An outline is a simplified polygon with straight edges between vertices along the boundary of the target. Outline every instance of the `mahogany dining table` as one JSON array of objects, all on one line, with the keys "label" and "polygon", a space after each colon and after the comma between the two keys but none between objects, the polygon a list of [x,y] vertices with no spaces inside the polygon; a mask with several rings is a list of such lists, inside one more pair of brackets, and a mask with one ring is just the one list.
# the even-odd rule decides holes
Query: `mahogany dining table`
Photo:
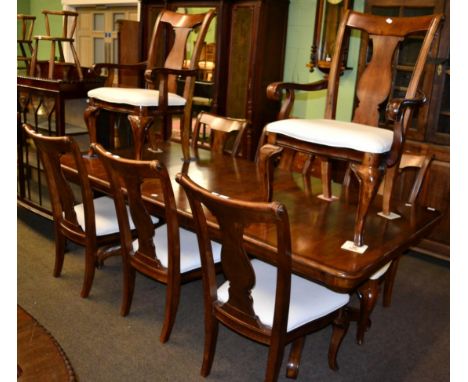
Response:
[{"label": "mahogany dining table", "polygon": [[[322,191],[320,183],[313,182],[305,188],[303,175],[276,168],[274,177],[273,198],[286,206],[289,215],[292,245],[292,268],[293,272],[337,291],[351,293],[358,291],[365,302],[363,306],[372,309],[378,296],[378,290],[368,282],[370,276],[390,261],[396,259],[430,232],[441,218],[440,213],[433,209],[418,205],[408,206],[403,203],[394,207],[394,211],[400,215],[399,219],[389,220],[377,215],[381,210],[381,203],[377,197],[367,217],[363,239],[368,248],[361,254],[340,248],[344,242],[353,238],[356,203],[342,198],[329,202],[317,197]],[[160,153],[145,153],[142,159],[156,159],[164,163],[170,175],[175,196],[180,226],[194,230],[190,207],[184,191],[175,180],[177,172],[185,172],[197,183],[213,192],[235,198],[260,202],[263,197],[263,178],[254,162],[240,158],[233,158],[228,155],[216,155],[207,150],[199,150],[199,157],[189,162],[183,162],[180,144],[169,141],[164,143]],[[270,263],[275,263],[275,237],[273,229],[262,225],[256,225],[249,228],[244,238],[246,250],[252,255]],[[102,164],[96,156],[85,154],[84,159],[92,187],[99,192],[109,193],[109,184]],[[157,180],[143,182],[142,191],[147,207],[151,213],[162,216],[164,203]],[[71,157],[63,156],[62,168],[67,177],[73,181],[76,170]],[[209,224],[214,241],[219,237],[219,229],[214,219]],[[334,191],[340,192],[340,184],[334,184]]]}]

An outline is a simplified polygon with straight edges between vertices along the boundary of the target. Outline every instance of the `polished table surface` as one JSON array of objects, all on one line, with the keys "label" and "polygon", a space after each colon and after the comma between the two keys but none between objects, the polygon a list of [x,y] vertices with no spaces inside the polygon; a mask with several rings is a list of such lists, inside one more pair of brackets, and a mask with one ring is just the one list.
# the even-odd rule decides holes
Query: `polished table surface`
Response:
[{"label": "polished table surface", "polygon": [[[290,220],[292,244],[292,264],[294,272],[339,291],[351,292],[362,286],[374,272],[391,260],[399,256],[412,245],[429,233],[440,219],[439,212],[420,206],[409,207],[404,205],[397,206],[395,211],[402,217],[395,220],[388,220],[376,215],[381,210],[378,202],[372,207],[365,226],[364,239],[369,248],[362,254],[341,249],[342,243],[353,238],[354,221],[356,206],[341,199],[329,202],[316,197],[321,191],[321,184],[312,185],[312,190],[305,192],[302,176],[276,169],[275,174],[273,199],[283,203],[287,208]],[[258,201],[262,199],[262,179],[254,162],[241,159],[234,159],[225,155],[212,155],[210,151],[200,150],[200,158],[184,164],[181,159],[182,153],[179,143],[169,142],[164,145],[161,153],[151,153],[151,159],[158,159],[166,166],[171,177],[181,225],[193,229],[191,211],[184,192],[175,180],[176,173],[186,171],[191,178],[202,186],[217,193],[242,199]],[[263,226],[255,225],[250,228],[245,238],[247,250],[253,255],[267,261],[275,262],[275,240],[272,229]],[[97,157],[85,155],[86,163],[93,188],[105,192],[109,192],[109,185],[102,165]],[[143,184],[142,188],[144,196],[153,213],[161,214],[164,203],[157,181],[150,181]],[[64,157],[62,161],[63,168],[69,177],[73,178],[74,166],[70,158]],[[216,223],[212,222],[212,238],[216,239],[218,232]]]}]

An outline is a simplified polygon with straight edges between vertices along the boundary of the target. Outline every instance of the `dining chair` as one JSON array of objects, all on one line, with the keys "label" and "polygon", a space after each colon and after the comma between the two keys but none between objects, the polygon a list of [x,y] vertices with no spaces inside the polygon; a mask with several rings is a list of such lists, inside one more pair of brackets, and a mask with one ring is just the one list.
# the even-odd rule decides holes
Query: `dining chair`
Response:
[{"label": "dining chair", "polygon": [[[34,49],[32,57],[29,76],[38,76],[36,65],[38,61],[39,41],[47,41],[50,45],[50,51],[48,63],[48,79],[54,79],[55,73],[55,66],[57,62],[63,66],[69,66],[75,69],[79,80],[83,80],[83,74],[78,56],[74,46],[74,35],[76,28],[79,14],[77,12],[64,10],[60,11],[44,10],[43,11],[45,22],[46,34],[34,36]],[[61,27],[61,32],[60,36],[55,36],[51,33],[50,22],[50,18],[62,18]],[[72,64],[65,65],[65,60],[63,48],[65,43],[69,45],[74,61]],[[56,45],[58,48],[58,62],[56,56]]]},{"label": "dining chair", "polygon": [[193,129],[191,143],[193,153],[197,158],[199,148],[208,149],[215,153],[225,154],[229,154],[234,157],[241,155],[241,145],[244,133],[247,123],[247,119],[239,119],[221,116],[202,111],[197,116]]},{"label": "dining chair", "polygon": [[[107,69],[109,74],[103,87],[96,88],[88,92],[89,104],[85,111],[84,116],[89,133],[91,143],[97,142],[96,122],[97,116],[101,110],[128,114],[133,138],[135,159],[141,159],[144,145],[148,130],[156,119],[162,119],[162,131],[158,135],[167,141],[171,136],[173,115],[182,115],[180,125],[183,160],[190,161],[190,147],[189,138],[191,126],[192,100],[196,77],[198,70],[198,62],[204,39],[211,21],[215,14],[213,9],[201,14],[190,14],[178,13],[168,10],[161,10],[156,20],[150,42],[147,61],[136,64],[95,64],[92,69],[97,76],[103,69]],[[131,88],[111,85],[119,82],[114,78],[115,70],[132,70],[144,72],[145,88]],[[184,68],[187,40],[191,31],[196,31],[196,41],[188,68]],[[184,79],[185,83],[182,95],[177,94],[177,79]],[[163,63],[161,59],[162,53],[167,53]],[[160,148],[152,147],[153,151]]]},{"label": "dining chair", "polygon": [[[344,243],[343,248],[362,253],[366,248],[363,237],[366,217],[386,168],[398,166],[413,110],[425,102],[425,96],[418,90],[422,73],[441,19],[443,15],[435,15],[412,17],[385,17],[351,11],[346,11],[339,26],[330,72],[327,78],[310,84],[299,84],[280,82],[270,84],[267,89],[267,97],[278,100],[285,94],[277,121],[265,125],[263,136],[266,142],[316,156],[321,162],[322,198],[332,202],[330,158],[351,162],[351,167],[360,184],[358,205],[354,227],[353,239]],[[336,113],[344,41],[346,35],[356,29],[366,36],[370,47],[367,65],[358,75],[355,108],[351,122],[336,120]],[[403,99],[388,99],[396,70],[397,58],[396,50],[405,37],[412,34],[420,34],[421,38],[421,48],[414,68],[404,67],[410,79]],[[289,118],[295,97],[295,91],[317,91],[327,89],[324,119],[305,119]],[[385,119],[387,128],[379,127],[379,109],[386,105]]]},{"label": "dining chair", "polygon": [[[84,279],[81,291],[81,297],[88,297],[94,280],[95,268],[99,265],[108,257],[114,255],[120,255],[120,250],[118,246],[120,242],[120,233],[112,199],[106,196],[94,197],[88,177],[88,173],[78,145],[71,136],[45,136],[36,132],[29,124],[23,124],[23,130],[28,138],[32,140],[38,152],[46,175],[54,223],[55,239],[55,263],[53,273],[54,277],[59,277],[62,271],[65,255],[66,241],[68,240],[85,247],[85,264]],[[76,165],[79,188],[81,195],[75,197],[74,191],[62,172],[60,159],[64,154],[72,157]],[[134,228],[133,221],[129,225]]]},{"label": "dining chair", "polygon": [[[399,214],[392,211],[391,204],[393,200],[405,201],[405,208],[410,208],[418,202],[418,198],[421,194],[422,186],[430,165],[433,159],[433,155],[423,154],[414,154],[406,152],[402,154],[399,165],[391,168],[385,175],[383,182],[379,187],[378,194],[382,196],[382,211],[378,214],[383,217],[391,220],[400,218]],[[359,289],[357,293],[361,304],[358,318],[356,339],[359,344],[364,343],[364,335],[370,324],[369,318],[374,306],[366,308],[362,305],[366,302],[361,298],[362,293],[380,294],[380,284],[384,283],[383,296],[383,306],[388,308],[391,304],[392,294],[398,266],[401,255],[382,267],[371,276],[364,289]],[[351,186],[351,175],[349,170],[345,176],[343,187],[344,193],[346,198],[350,198],[349,193]],[[412,177],[409,182],[399,181],[405,176]],[[397,171],[397,174],[393,174],[389,171]],[[373,299],[374,304],[378,299]],[[405,197],[406,194],[410,196]]]},{"label": "dining chair", "polygon": [[[247,338],[269,346],[268,360],[265,381],[277,381],[286,344],[292,343],[287,372],[288,377],[297,377],[302,350],[306,334],[333,323],[333,331],[328,354],[328,361],[330,368],[337,370],[337,353],[349,325],[346,308],[350,295],[335,292],[325,287],[291,273],[291,241],[288,214],[285,206],[277,202],[252,202],[234,199],[226,195],[221,195],[203,188],[194,182],[185,174],[180,173],[175,177],[187,194],[195,224],[202,263],[205,309],[205,342],[201,374],[206,377],[210,372],[213,362],[219,323]],[[244,246],[244,233],[256,225],[265,225],[265,229],[271,229],[277,240],[274,265],[255,259],[250,259]],[[204,206],[216,220],[221,232],[221,264],[226,281],[219,286],[216,280],[212,253],[213,249],[209,238],[207,216]]]},{"label": "dining chair", "polygon": [[[136,271],[154,280],[166,285],[165,315],[160,337],[162,343],[168,341],[174,324],[179,303],[181,284],[201,278],[201,263],[197,245],[197,237],[194,233],[179,226],[175,200],[170,178],[166,168],[162,162],[156,161],[145,161],[121,158],[105,149],[100,144],[92,143],[93,149],[103,163],[109,178],[110,182],[120,229],[123,260],[123,295],[120,315],[125,316],[130,312],[135,286]],[[153,195],[154,198],[162,198],[164,202],[164,214],[161,218],[163,224],[155,228],[151,223],[151,216],[142,197],[142,186],[145,181],[158,182],[160,186],[160,195]],[[132,239],[128,222],[128,212],[134,221],[137,233],[137,239]],[[220,245],[213,242],[213,262],[218,263],[220,259]],[[125,209],[127,197],[130,212]]]},{"label": "dining chair", "polygon": [[25,66],[24,68],[27,74],[30,70],[30,63],[32,58],[33,52],[33,43],[32,38],[36,17],[31,15],[17,14],[18,27],[19,35],[18,33],[17,43],[18,47],[17,60],[19,62],[23,62]]}]

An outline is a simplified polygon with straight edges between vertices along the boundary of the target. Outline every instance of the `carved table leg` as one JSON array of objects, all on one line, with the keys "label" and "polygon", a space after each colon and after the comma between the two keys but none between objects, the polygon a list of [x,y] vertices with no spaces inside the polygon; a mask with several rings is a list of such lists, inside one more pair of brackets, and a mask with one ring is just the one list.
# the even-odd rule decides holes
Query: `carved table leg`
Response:
[{"label": "carved table leg", "polygon": [[360,287],[359,286],[358,292],[360,296],[360,310],[359,319],[357,325],[358,326],[356,339],[358,344],[363,344],[364,334],[368,327],[370,322],[369,318],[374,308],[378,298],[379,288],[379,280],[370,280],[370,279]]}]

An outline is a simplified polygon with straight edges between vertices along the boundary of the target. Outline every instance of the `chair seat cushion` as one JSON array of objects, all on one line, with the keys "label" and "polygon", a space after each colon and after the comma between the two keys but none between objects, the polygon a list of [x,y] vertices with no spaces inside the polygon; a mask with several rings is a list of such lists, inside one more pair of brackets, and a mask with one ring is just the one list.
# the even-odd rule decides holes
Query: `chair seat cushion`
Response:
[{"label": "chair seat cushion", "polygon": [[[324,316],[334,311],[347,304],[350,298],[348,294],[337,293],[327,288],[298,276],[293,274],[291,280],[291,289],[289,313],[287,330],[288,332],[302,325]],[[273,323],[275,302],[277,268],[267,263],[255,259],[251,262],[254,269],[256,277],[256,282],[252,292],[254,310],[261,322],[265,325],[272,327]],[[227,281],[218,288],[218,300],[223,303],[227,302],[229,297],[229,281]]]},{"label": "chair seat cushion", "polygon": [[[95,198],[94,203],[96,227],[96,236],[102,236],[112,234],[119,232],[119,228],[117,218],[114,202],[112,198],[105,196],[101,197]],[[84,207],[83,204],[79,204],[74,206],[74,207],[78,222],[82,228],[85,227]],[[130,219],[130,230],[136,229],[131,218]],[[158,218],[151,216],[153,223],[156,224],[159,220]],[[127,206],[128,217],[130,216],[130,212]]]},{"label": "chair seat cushion", "polygon": [[372,280],[376,280],[378,279],[386,273],[389,268],[391,264],[391,261],[390,261],[376,272],[369,278]]},{"label": "chair seat cushion", "polygon": [[[100,100],[111,103],[120,104],[125,104],[134,106],[153,107],[157,107],[159,104],[159,91],[150,89],[138,88],[101,87],[99,88],[93,89],[88,92],[88,97],[91,98]],[[186,103],[186,99],[174,93],[168,93],[168,106],[184,106]]]},{"label": "chair seat cushion", "polygon": [[[180,272],[184,273],[201,267],[201,262],[197,238],[196,234],[183,228],[179,228],[180,244]],[[168,252],[167,229],[167,225],[165,224],[156,229],[156,232],[153,239],[158,259],[164,267],[168,268]],[[221,261],[221,244],[212,241],[212,251],[215,264]],[[138,246],[138,239],[133,241],[133,250],[137,252]]]},{"label": "chair seat cushion", "polygon": [[325,119],[316,119],[312,120],[300,119],[284,119],[267,124],[265,128],[267,132],[280,134],[303,141],[328,146],[346,148],[364,152],[374,153],[378,154],[390,151],[393,139],[393,132],[389,130],[371,126],[356,123]]}]

